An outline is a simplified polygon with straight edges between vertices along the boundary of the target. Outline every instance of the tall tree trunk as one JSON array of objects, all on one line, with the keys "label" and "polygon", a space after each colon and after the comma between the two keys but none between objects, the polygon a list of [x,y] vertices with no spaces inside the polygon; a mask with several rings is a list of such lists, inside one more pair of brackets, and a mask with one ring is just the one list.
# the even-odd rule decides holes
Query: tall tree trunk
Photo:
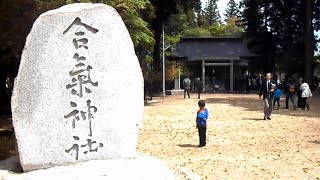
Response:
[{"label": "tall tree trunk", "polygon": [[155,42],[153,56],[153,68],[156,72],[160,72],[161,68],[161,57],[160,53],[161,53],[160,49],[161,43],[162,27],[162,22],[157,20],[156,21],[154,24],[155,35],[154,36]]},{"label": "tall tree trunk", "polygon": [[314,51],[312,43],[313,32],[312,23],[312,0],[306,0],[306,19],[305,44],[305,76],[304,78],[306,82],[311,83],[312,73],[312,67],[313,53]]},{"label": "tall tree trunk", "polygon": [[264,27],[265,45],[265,53],[267,66],[266,69],[266,73],[272,73],[274,68],[273,69],[274,65],[273,58],[273,53],[272,49],[273,49],[272,45],[273,45],[272,39],[272,35],[268,30],[268,22],[269,10],[268,12],[269,4],[269,0],[264,0]]},{"label": "tall tree trunk", "polygon": [[136,47],[136,51],[137,55],[140,65],[141,69],[142,69],[143,77],[145,77],[147,71],[146,56],[146,49],[144,45],[140,44]]}]

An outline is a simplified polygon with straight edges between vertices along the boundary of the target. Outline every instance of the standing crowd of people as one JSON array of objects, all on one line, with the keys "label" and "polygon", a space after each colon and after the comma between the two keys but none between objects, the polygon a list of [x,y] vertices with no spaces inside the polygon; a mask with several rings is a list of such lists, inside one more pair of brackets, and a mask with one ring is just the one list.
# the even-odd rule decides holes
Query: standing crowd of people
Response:
[{"label": "standing crowd of people", "polygon": [[[310,110],[310,107],[307,101],[308,97],[312,97],[312,93],[308,83],[303,80],[301,77],[297,83],[293,77],[288,77],[287,80],[282,82],[279,77],[272,79],[272,73],[267,73],[264,79],[260,74],[256,81],[258,81],[259,87],[259,100],[262,97],[264,104],[264,120],[271,120],[272,111],[275,109],[280,110],[281,105],[280,100],[283,95],[285,95],[285,109],[289,109],[289,100],[291,100],[294,111],[295,109],[300,108],[303,110]],[[200,100],[198,102],[199,110],[197,111],[196,122],[196,127],[198,130],[199,139],[199,143],[198,147],[206,147],[206,139],[207,123],[209,115],[209,111],[205,107],[205,100]],[[188,76],[183,80],[184,94],[184,98],[190,98],[191,81]],[[198,98],[200,99],[200,94],[202,91],[204,86],[200,79],[201,78],[196,78],[194,84],[194,89],[198,94]]]},{"label": "standing crowd of people", "polygon": [[259,90],[259,98],[263,97],[264,103],[264,120],[271,120],[272,110],[276,108],[276,102],[277,104],[277,108],[279,111],[281,106],[280,103],[280,98],[285,94],[285,109],[289,109],[289,101],[291,101],[293,109],[301,108],[303,110],[310,110],[310,107],[307,101],[308,97],[312,97],[312,93],[310,87],[307,82],[304,81],[301,77],[298,82],[292,77],[288,77],[288,79],[283,82],[281,82],[280,78],[272,79],[271,77],[271,73],[267,73],[265,79],[263,79]]},{"label": "standing crowd of people", "polygon": [[[244,93],[250,93],[250,91],[254,91],[258,90],[259,92],[262,82],[265,78],[262,74],[254,75],[248,74],[250,75],[245,74],[244,76],[244,80],[242,82],[242,89]],[[296,79],[292,76],[293,77],[286,77],[283,73],[281,76],[280,74],[276,76],[272,79],[278,84],[281,84],[281,86],[285,85],[286,83]],[[309,88],[313,91],[316,92],[320,92],[320,78],[316,77],[314,77],[311,84],[309,84]],[[295,84],[299,84],[300,83],[297,79]]]}]

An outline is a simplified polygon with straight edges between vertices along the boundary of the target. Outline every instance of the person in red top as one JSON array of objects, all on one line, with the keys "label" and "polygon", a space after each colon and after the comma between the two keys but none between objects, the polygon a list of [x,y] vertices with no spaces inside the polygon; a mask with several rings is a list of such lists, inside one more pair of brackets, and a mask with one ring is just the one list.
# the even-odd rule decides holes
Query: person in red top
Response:
[{"label": "person in red top", "polygon": [[200,100],[199,102],[198,100],[198,105],[200,109],[197,111],[196,126],[198,130],[199,134],[199,146],[197,147],[202,147],[206,146],[206,134],[207,124],[208,116],[209,112],[208,111],[205,107],[205,102],[204,100]]}]

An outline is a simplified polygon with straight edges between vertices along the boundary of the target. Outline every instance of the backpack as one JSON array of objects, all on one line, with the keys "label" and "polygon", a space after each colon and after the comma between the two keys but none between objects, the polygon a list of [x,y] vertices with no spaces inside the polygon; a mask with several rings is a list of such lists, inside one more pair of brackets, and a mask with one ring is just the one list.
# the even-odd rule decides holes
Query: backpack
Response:
[{"label": "backpack", "polygon": [[293,93],[291,94],[295,93],[295,84],[294,86],[293,84],[289,86],[289,93]]}]

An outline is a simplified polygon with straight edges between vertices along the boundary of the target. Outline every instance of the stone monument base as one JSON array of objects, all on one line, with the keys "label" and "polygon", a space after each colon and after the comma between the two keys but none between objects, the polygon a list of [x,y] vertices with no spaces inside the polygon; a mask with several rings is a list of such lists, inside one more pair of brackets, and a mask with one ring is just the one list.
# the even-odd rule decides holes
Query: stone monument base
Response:
[{"label": "stone monument base", "polygon": [[183,94],[182,95],[184,94],[184,90],[182,89],[174,89],[172,90],[166,90],[166,95],[176,95],[181,94],[179,95]]},{"label": "stone monument base", "polygon": [[5,180],[25,180],[23,179],[41,180],[47,178],[51,179],[86,180],[90,179],[105,180],[123,179],[138,180],[142,179],[163,180],[178,180],[182,179],[198,180],[202,179],[197,175],[183,168],[179,169],[175,168],[176,169],[169,168],[165,163],[150,156],[140,154],[134,159],[123,159],[101,160],[94,160],[86,162],[82,162],[67,166],[59,166],[46,169],[35,170],[27,173],[17,173],[11,171],[19,171],[12,168],[16,167],[18,161],[18,157],[12,157],[4,161],[0,161],[0,165],[1,169],[7,169],[5,170],[0,170],[0,179]]}]

